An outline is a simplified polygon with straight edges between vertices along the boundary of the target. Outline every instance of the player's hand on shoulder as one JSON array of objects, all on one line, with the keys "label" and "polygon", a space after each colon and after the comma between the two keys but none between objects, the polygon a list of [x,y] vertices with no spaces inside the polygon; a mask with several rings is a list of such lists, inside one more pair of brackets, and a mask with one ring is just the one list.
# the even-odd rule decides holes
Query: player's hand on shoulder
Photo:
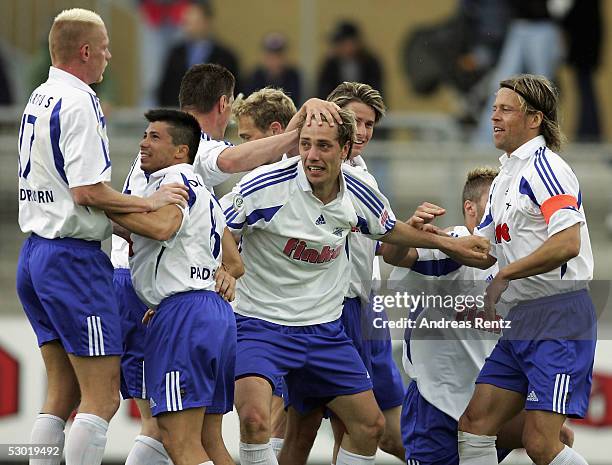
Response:
[{"label": "player's hand on shoulder", "polygon": [[313,117],[317,125],[321,126],[323,125],[323,116],[330,126],[334,126],[335,123],[342,124],[342,119],[339,114],[340,107],[335,103],[315,98],[311,98],[305,102],[300,110],[306,117],[306,125],[310,127]]},{"label": "player's hand on shoulder", "polygon": [[216,283],[215,287],[215,291],[225,300],[229,302],[233,301],[235,297],[236,279],[227,271],[222,266],[217,269],[215,275],[215,279]]},{"label": "player's hand on shoulder", "polygon": [[187,201],[189,197],[187,185],[179,183],[169,183],[163,185],[153,194],[147,198],[150,211],[156,211],[165,206],[175,204],[184,207],[187,205]]}]

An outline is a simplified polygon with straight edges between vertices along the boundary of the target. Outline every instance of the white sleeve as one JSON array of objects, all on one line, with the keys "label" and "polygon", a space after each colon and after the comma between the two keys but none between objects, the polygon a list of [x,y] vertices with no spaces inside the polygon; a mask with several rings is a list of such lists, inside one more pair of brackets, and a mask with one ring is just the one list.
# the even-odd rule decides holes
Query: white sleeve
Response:
[{"label": "white sleeve", "polygon": [[111,165],[105,120],[96,97],[90,94],[86,96],[81,98],[74,102],[64,100],[61,104],[66,108],[60,109],[59,124],[57,128],[52,127],[51,131],[55,130],[60,131],[59,147],[64,157],[64,165],[69,187],[71,188],[88,185],[92,185],[102,182],[111,182]]},{"label": "white sleeve", "polygon": [[520,181],[519,190],[521,194],[521,207],[529,214],[542,216],[548,225],[548,233],[549,237],[577,223],[585,223],[585,218],[581,206],[582,199],[579,184],[577,178],[567,163],[554,153],[548,153],[545,148],[535,156],[533,169]]},{"label": "white sleeve", "polygon": [[[181,225],[175,233],[168,240],[162,241],[163,247],[172,248],[177,238],[187,225],[190,217],[190,211],[196,200],[196,195],[189,183],[185,182],[184,184],[189,188],[189,197],[187,206],[173,205],[181,210],[182,216]],[[182,177],[178,174],[173,173],[165,176],[159,186],[171,183],[183,183]]]},{"label": "white sleeve", "polygon": [[395,226],[396,219],[392,211],[387,198],[381,193],[373,176],[359,169],[354,168],[351,170],[343,170],[344,177],[347,189],[350,193],[357,216],[357,223],[356,225],[360,232],[374,239],[378,239],[383,236]]},{"label": "white sleeve", "polygon": [[489,239],[491,246],[489,253],[493,257],[497,258],[495,250],[495,226],[493,220],[491,208],[492,195],[496,184],[496,178],[490,187],[489,194],[485,210],[484,216],[481,220],[481,222],[474,230],[473,234],[479,236]]},{"label": "white sleeve", "polygon": [[207,135],[203,134],[200,142],[194,163],[195,172],[201,176],[206,186],[213,187],[229,179],[233,175],[230,173],[226,173],[220,170],[217,163],[219,155],[227,148],[232,146],[231,142],[223,141],[218,141],[210,139]]}]

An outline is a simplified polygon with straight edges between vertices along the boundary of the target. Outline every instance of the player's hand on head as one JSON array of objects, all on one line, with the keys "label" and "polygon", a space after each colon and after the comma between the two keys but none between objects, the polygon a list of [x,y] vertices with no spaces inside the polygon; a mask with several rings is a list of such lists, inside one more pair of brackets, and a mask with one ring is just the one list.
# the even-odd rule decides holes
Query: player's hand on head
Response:
[{"label": "player's hand on head", "polygon": [[215,279],[216,283],[215,287],[215,291],[222,297],[227,301],[230,302],[234,300],[235,296],[236,279],[227,271],[223,267],[219,267],[215,275]]},{"label": "player's hand on head", "polygon": [[153,194],[147,198],[150,205],[150,211],[155,211],[165,206],[173,204],[179,205],[185,207],[189,198],[188,189],[184,184],[178,183],[169,183],[162,186]]},{"label": "player's hand on head", "polygon": [[313,118],[318,126],[322,126],[325,118],[329,125],[333,127],[335,123],[342,124],[342,119],[339,113],[340,107],[335,103],[315,98],[311,98],[303,104],[302,109],[306,115],[306,125],[310,127]]}]

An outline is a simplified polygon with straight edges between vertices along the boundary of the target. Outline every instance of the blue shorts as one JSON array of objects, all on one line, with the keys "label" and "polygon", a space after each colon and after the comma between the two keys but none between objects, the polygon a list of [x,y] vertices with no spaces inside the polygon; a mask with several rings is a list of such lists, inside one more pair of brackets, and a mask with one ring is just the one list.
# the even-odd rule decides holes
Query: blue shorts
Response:
[{"label": "blue shorts", "polygon": [[[476,381],[521,393],[526,397],[525,410],[540,410],[556,412],[574,418],[582,418],[586,415],[591,388],[592,374],[596,342],[596,319],[594,307],[587,291],[583,290],[534,300],[512,308],[507,317],[513,329],[505,332],[486,361]],[[579,336],[578,340],[557,337],[563,333]],[[532,335],[537,328],[537,339],[522,338],[527,334]]]},{"label": "blue shorts", "polygon": [[[425,465],[459,465],[458,442],[458,422],[431,404],[420,394],[416,382],[412,381],[408,386],[401,413],[401,433],[406,455],[406,464]],[[507,449],[497,449],[499,463],[512,451]]]},{"label": "blue shorts", "polygon": [[283,394],[284,390],[284,382],[282,377],[278,377],[273,384],[273,396],[276,396],[282,398],[285,396]]},{"label": "blue shorts", "polygon": [[24,243],[19,256],[16,281],[19,298],[36,335],[39,346],[54,340],[59,340],[66,352],[78,356],[101,356],[120,355],[122,351],[122,339],[119,313],[112,283],[113,267],[108,257],[100,248],[100,243],[71,238],[47,239],[32,234]]},{"label": "blue shorts", "polygon": [[367,371],[353,344],[346,334],[340,319],[328,323],[304,326],[286,326],[236,314],[238,336],[236,374],[236,379],[251,375],[266,378],[275,389],[275,381],[282,376],[285,381],[286,404],[292,406],[302,414],[326,404],[337,396],[354,394],[372,389],[372,385]]},{"label": "blue shorts", "polygon": [[[373,333],[370,336],[370,342],[371,354],[370,359],[374,394],[379,406],[382,411],[388,410],[402,405],[405,393],[401,375],[393,358],[391,338],[390,332],[387,325],[382,329],[375,328],[372,324]],[[382,318],[386,321],[388,319],[385,310],[376,314],[376,317]]]},{"label": "blue shorts", "polygon": [[140,301],[134,290],[129,269],[114,269],[113,283],[121,317],[121,325],[123,337],[123,354],[121,358],[121,394],[124,399],[135,398],[147,399],[147,395],[144,374],[144,349],[146,330],[146,326],[142,323],[142,319],[147,309],[146,305]]},{"label": "blue shorts", "polygon": [[232,410],[234,393],[234,372],[236,356],[236,324],[231,306],[216,293],[211,291],[189,291],[170,296],[161,302],[147,329],[145,341],[145,375],[148,394],[153,415],[184,410],[192,408],[206,407],[206,413],[223,414]]},{"label": "blue shorts", "polygon": [[372,374],[372,368],[370,359],[372,350],[370,344],[370,339],[368,336],[368,325],[361,307],[361,300],[358,296],[351,298],[345,298],[342,313],[340,318],[347,336],[350,338],[370,375]]}]

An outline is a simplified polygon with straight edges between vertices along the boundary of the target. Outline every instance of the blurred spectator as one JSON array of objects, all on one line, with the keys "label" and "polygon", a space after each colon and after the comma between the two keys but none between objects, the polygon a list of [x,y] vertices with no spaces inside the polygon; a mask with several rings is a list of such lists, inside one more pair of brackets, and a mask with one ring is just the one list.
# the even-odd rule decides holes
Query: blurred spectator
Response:
[{"label": "blurred spectator", "polygon": [[337,85],[345,81],[359,82],[368,84],[383,94],[383,72],[380,62],[373,54],[368,51],[363,43],[360,31],[355,23],[343,21],[338,23],[332,32],[330,39],[332,46],[330,53],[323,65],[318,80],[317,95],[321,98],[326,98]]},{"label": "blurred spectator", "polygon": [[423,95],[428,95],[436,91],[441,84],[447,86],[456,93],[460,114],[460,122],[475,124],[477,116],[488,97],[489,88],[486,76],[495,65],[502,46],[509,17],[509,9],[506,0],[460,0],[456,11],[448,18],[436,24],[419,27],[410,31],[405,40],[402,52],[403,66],[413,91]]},{"label": "blurred spectator", "polygon": [[276,32],[272,32],[265,36],[262,44],[263,52],[263,59],[261,64],[257,66],[248,80],[245,87],[245,94],[249,95],[254,92],[265,87],[281,88],[288,95],[289,95],[296,105],[302,104],[301,93],[301,77],[299,71],[288,63],[286,55],[287,41],[285,36]]},{"label": "blurred spectator", "polygon": [[211,3],[204,0],[200,0],[189,5],[185,10],[182,20],[182,27],[185,39],[173,47],[168,53],[163,71],[163,76],[158,89],[158,103],[163,106],[179,107],[178,96],[182,77],[191,66],[202,63],[212,63],[222,65],[232,72],[236,79],[236,92],[241,90],[239,81],[238,62],[233,52],[223,46],[212,38],[212,25],[214,14]]},{"label": "blurred spectator", "polygon": [[0,106],[11,105],[14,103],[14,98],[12,88],[10,81],[8,72],[6,67],[6,63],[2,53],[2,49],[0,47]]},{"label": "blurred spectator", "polygon": [[170,48],[182,37],[180,26],[185,9],[189,6],[192,0],[138,0],[138,8],[140,15],[139,27],[140,39],[140,84],[141,94],[139,103],[144,108],[150,108],[158,106],[156,93],[165,59]]},{"label": "blurred spectator", "polygon": [[557,20],[565,16],[572,0],[503,0],[508,2],[512,9],[512,16],[498,63],[491,77],[488,102],[482,110],[472,141],[478,144],[490,144],[492,139],[491,109],[495,98],[494,94],[497,90],[500,81],[517,74],[524,73],[543,75],[549,79],[554,80],[563,57],[563,45],[560,27]]},{"label": "blurred spectator", "polygon": [[563,23],[567,38],[568,50],[567,61],[574,71],[578,93],[578,117],[576,137],[578,141],[587,142],[599,142],[601,138],[601,131],[599,105],[593,82],[593,76],[600,64],[603,32],[601,5],[601,0],[575,0]]}]

